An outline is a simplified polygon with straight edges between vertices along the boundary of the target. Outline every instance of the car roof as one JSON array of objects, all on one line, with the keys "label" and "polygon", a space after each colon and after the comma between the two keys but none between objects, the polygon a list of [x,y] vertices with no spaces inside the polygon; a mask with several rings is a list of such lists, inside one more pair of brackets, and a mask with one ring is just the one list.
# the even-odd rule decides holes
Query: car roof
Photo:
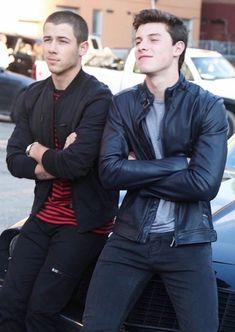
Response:
[{"label": "car roof", "polygon": [[191,57],[220,57],[222,56],[219,52],[210,50],[194,48],[187,48],[186,50],[186,54]]},{"label": "car roof", "polygon": [[33,35],[29,34],[28,35],[15,33],[11,32],[8,32],[0,31],[2,33],[6,35],[6,36],[18,38],[23,38],[31,40],[40,39],[41,39],[41,37],[37,35]]}]

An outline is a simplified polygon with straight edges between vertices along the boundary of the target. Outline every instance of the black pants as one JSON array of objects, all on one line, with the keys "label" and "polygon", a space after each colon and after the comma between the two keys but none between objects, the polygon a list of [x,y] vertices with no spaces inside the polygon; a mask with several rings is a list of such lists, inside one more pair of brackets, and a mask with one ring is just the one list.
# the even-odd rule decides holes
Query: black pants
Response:
[{"label": "black pants", "polygon": [[159,273],[165,285],[176,312],[181,332],[218,332],[217,291],[215,277],[212,267],[211,244],[198,244],[176,247],[171,247],[172,234],[157,235],[152,234],[148,242],[144,244],[133,242],[114,234],[109,239],[99,258],[89,287],[84,315],[84,323],[83,332],[119,332],[122,324],[150,279],[154,273]]},{"label": "black pants", "polygon": [[59,314],[71,297],[72,294],[83,274],[91,264],[95,262],[106,241],[107,236],[91,233],[79,234],[77,226],[69,225],[55,225],[44,222],[32,216],[23,227],[12,256],[2,290],[0,292],[0,332],[51,332],[56,330],[56,325]]}]

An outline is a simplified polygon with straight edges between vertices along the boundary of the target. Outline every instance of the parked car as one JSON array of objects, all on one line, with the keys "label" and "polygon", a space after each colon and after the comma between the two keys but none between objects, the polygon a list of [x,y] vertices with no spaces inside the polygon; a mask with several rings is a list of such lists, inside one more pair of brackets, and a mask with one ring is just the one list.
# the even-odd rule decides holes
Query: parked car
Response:
[{"label": "parked car", "polygon": [[224,99],[224,103],[227,110],[228,121],[229,127],[228,138],[235,132],[235,95],[234,91],[235,77],[235,68],[223,55],[218,52],[214,51],[191,48],[187,53],[186,51],[185,61],[182,67],[182,71],[184,72],[186,78],[191,81],[197,84],[216,95],[220,96]]},{"label": "parked car", "polygon": [[16,113],[16,109],[14,109],[14,106],[21,92],[25,90],[26,87],[30,84],[34,82],[34,80],[33,79],[23,75],[11,72],[2,68],[0,68],[0,112],[1,114],[9,116],[13,121],[15,120],[17,115]]},{"label": "parked car", "polygon": [[[213,243],[213,265],[217,281],[219,300],[219,318],[220,326],[218,332],[235,332],[235,326],[235,240],[235,178],[222,182],[218,195],[212,202],[213,220],[215,229],[217,230],[218,238],[217,242]],[[162,281],[156,273],[147,285],[146,288],[129,315],[121,331],[126,332],[179,332],[179,330],[175,312]],[[79,331],[82,325],[81,322],[87,288],[93,269],[92,265],[87,271],[68,305],[61,314],[57,332],[74,332]],[[8,263],[9,257],[14,249],[20,229],[25,220],[23,220],[11,228],[4,230],[0,236],[0,289],[3,282]]]},{"label": "parked car", "polygon": [[235,177],[235,134],[233,134],[228,140],[228,151],[226,163],[225,170],[223,175],[223,179],[229,179]]},{"label": "parked car", "polygon": [[32,71],[33,65],[35,58],[39,56],[38,52],[41,53],[41,40],[38,38],[29,37],[21,35],[15,34],[11,34],[5,33],[7,40],[7,45],[9,53],[12,56],[13,60],[9,65],[7,69],[13,72],[19,73],[27,76],[32,77]]}]

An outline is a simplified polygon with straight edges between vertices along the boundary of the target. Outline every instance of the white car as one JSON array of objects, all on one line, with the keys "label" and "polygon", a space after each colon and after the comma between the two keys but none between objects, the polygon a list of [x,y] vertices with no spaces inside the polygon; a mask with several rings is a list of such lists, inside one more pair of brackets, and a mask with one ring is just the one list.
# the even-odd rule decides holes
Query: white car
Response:
[{"label": "white car", "polygon": [[186,54],[185,61],[182,68],[186,78],[191,81],[199,85],[205,89],[217,95],[222,97],[227,110],[229,126],[229,131],[228,136],[230,137],[235,131],[235,68],[224,56],[219,53],[215,51],[211,51],[207,50],[189,48]]}]

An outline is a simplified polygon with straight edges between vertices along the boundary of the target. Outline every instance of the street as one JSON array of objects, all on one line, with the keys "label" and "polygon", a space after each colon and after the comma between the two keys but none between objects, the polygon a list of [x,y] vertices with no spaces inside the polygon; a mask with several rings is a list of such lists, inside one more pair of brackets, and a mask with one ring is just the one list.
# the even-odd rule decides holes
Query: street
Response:
[{"label": "street", "polygon": [[12,176],[7,169],[5,160],[6,156],[6,148],[7,140],[11,134],[14,128],[14,123],[0,122],[0,191],[1,195],[0,206],[0,233],[6,228],[12,225],[16,222],[25,217],[30,213],[30,209],[32,204],[33,194],[34,181],[23,179],[19,179]]}]

